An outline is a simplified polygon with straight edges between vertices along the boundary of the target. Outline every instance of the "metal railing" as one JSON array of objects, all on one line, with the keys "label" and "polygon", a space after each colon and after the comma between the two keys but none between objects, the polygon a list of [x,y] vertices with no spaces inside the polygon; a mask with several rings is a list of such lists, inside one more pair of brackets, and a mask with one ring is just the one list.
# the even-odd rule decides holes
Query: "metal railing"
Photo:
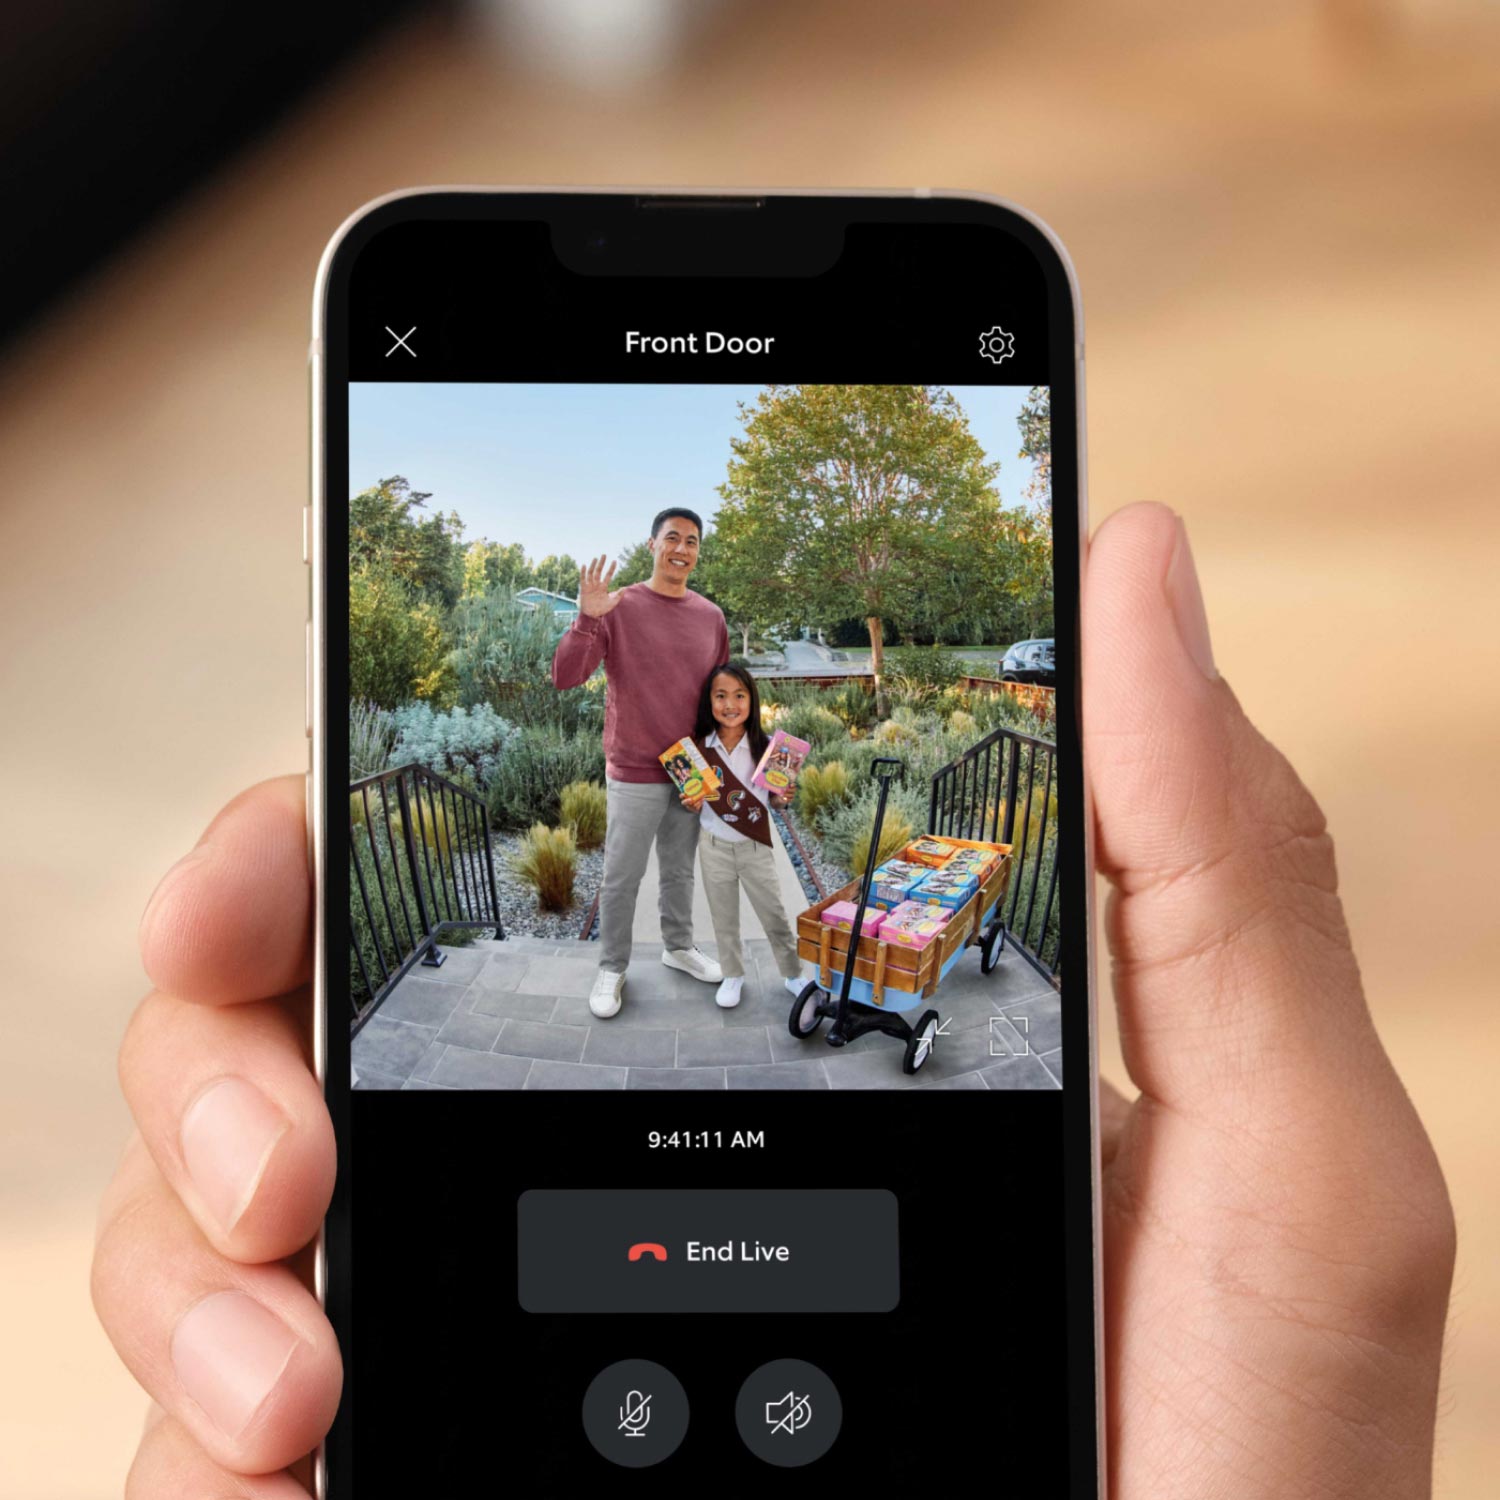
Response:
[{"label": "metal railing", "polygon": [[1056,745],[1003,727],[989,734],[932,777],[929,813],[929,832],[958,838],[1007,843],[1013,846],[1010,885],[1001,915],[1007,938],[1039,972],[1056,983],[1059,975],[1058,937],[1060,922],[1058,897]]},{"label": "metal railing", "polygon": [[350,989],[353,1031],[357,1031],[414,965],[439,966],[445,959],[437,945],[444,933],[461,928],[494,928],[496,937],[503,937],[487,811],[483,799],[416,763],[350,783]]}]

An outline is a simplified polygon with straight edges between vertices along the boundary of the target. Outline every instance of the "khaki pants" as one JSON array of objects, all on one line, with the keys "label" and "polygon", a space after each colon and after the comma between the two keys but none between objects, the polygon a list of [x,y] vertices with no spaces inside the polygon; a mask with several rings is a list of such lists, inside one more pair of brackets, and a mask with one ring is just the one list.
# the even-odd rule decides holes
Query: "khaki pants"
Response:
[{"label": "khaki pants", "polygon": [[600,899],[600,969],[623,974],[629,965],[637,895],[654,842],[657,851],[659,872],[659,908],[663,943],[669,951],[693,948],[692,912],[698,816],[683,807],[671,783],[630,783],[607,780],[607,825]]},{"label": "khaki pants", "polygon": [[718,946],[719,963],[725,978],[745,975],[740,935],[740,889],[744,890],[771,943],[779,971],[786,979],[800,976],[795,934],[782,907],[773,849],[754,841],[721,839],[699,829],[699,865]]}]

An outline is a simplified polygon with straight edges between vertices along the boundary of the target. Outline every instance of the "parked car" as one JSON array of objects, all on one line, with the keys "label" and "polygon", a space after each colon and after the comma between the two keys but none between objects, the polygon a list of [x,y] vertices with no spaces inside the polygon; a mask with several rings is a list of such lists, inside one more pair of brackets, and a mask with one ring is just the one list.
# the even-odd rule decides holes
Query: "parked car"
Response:
[{"label": "parked car", "polygon": [[1054,639],[1049,638],[1022,641],[1011,646],[1005,653],[1000,663],[999,671],[1002,681],[1056,686]]}]

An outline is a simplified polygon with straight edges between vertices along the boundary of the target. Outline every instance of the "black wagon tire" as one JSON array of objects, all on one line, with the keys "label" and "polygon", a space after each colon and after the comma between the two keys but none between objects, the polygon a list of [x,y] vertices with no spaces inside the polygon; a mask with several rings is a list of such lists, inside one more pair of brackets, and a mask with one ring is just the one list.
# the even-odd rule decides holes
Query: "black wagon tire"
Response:
[{"label": "black wagon tire", "polygon": [[937,1010],[928,1010],[921,1015],[912,1030],[912,1034],[906,1045],[902,1066],[904,1074],[915,1074],[932,1056],[932,1043],[941,1021]]},{"label": "black wagon tire", "polygon": [[799,1040],[809,1038],[817,1031],[823,1020],[821,1006],[826,997],[818,984],[810,982],[795,999],[790,1011],[788,1027],[790,1034]]},{"label": "black wagon tire", "polygon": [[1005,942],[1005,929],[1003,923],[997,920],[983,937],[981,944],[981,972],[986,975],[992,972],[997,964]]}]

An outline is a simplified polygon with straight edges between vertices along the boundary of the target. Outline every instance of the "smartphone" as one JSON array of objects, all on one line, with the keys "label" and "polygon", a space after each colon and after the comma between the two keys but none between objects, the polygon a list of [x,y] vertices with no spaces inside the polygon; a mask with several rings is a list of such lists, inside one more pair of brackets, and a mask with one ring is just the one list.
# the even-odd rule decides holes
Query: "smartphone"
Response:
[{"label": "smartphone", "polygon": [[1101,1495],[1099,1249],[1089,842],[1079,707],[1078,592],[1084,533],[1083,346],[1077,281],[1056,235],[1017,206],[963,193],[433,189],[394,194],[355,213],[324,253],[314,300],[309,654],[310,817],[318,880],[317,1059],[338,1137],[339,1178],[318,1259],[318,1282],[347,1361],[343,1403],[318,1463],[320,1496],[825,1492],[828,1484],[1070,1497]]}]

